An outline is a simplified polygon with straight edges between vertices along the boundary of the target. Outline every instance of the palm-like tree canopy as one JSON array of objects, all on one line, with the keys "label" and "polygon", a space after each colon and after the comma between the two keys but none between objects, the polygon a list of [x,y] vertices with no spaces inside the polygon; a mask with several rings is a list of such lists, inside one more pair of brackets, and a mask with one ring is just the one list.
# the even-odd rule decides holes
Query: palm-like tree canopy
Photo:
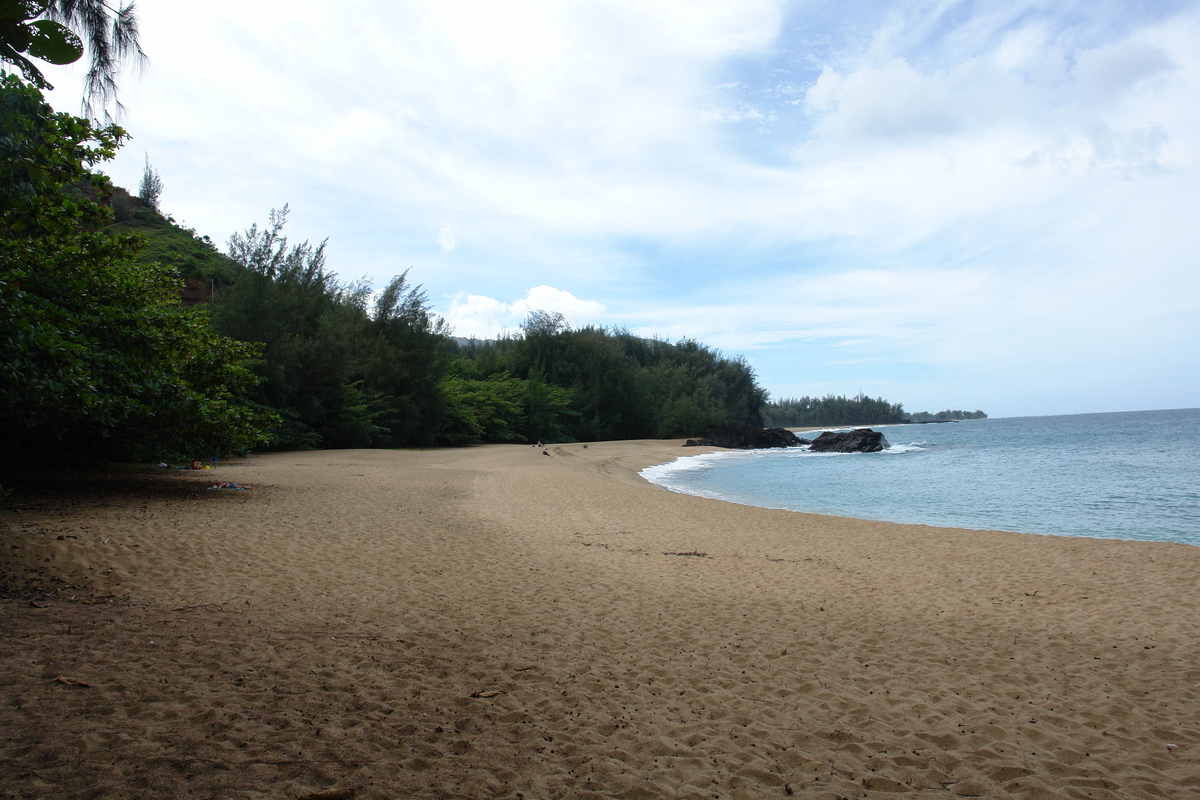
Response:
[{"label": "palm-like tree canopy", "polygon": [[62,24],[80,36],[90,63],[85,79],[83,109],[86,116],[96,119],[99,111],[110,119],[109,106],[119,112],[124,109],[117,99],[117,74],[126,62],[140,70],[148,59],[139,44],[137,18],[133,1],[115,9],[103,0],[49,0],[46,11],[49,18]]}]

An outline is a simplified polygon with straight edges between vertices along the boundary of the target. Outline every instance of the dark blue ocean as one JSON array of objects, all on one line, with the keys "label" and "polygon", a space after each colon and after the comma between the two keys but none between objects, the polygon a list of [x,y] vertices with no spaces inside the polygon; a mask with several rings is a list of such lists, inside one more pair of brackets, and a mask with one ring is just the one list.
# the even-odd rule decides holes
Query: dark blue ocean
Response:
[{"label": "dark blue ocean", "polygon": [[859,518],[962,528],[1200,544],[1200,409],[1190,409],[977,420],[927,425],[877,426],[892,446],[886,451],[872,454],[815,454],[803,448],[726,452],[687,457],[642,471],[642,476],[666,489],[750,505]]}]

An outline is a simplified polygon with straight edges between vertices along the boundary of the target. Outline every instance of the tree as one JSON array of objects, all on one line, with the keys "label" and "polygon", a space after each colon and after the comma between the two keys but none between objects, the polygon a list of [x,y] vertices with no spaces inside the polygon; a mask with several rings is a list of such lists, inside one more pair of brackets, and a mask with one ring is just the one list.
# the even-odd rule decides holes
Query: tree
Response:
[{"label": "tree", "polygon": [[871,398],[860,392],[857,396],[850,398],[839,396],[787,398],[767,403],[762,415],[769,427],[789,427],[835,425],[862,425],[900,423],[908,417],[900,403],[892,404],[882,398]]},{"label": "tree", "polygon": [[159,173],[150,166],[147,153],[145,163],[144,172],[140,186],[138,196],[144,205],[156,212],[159,212],[159,200],[164,187]]},{"label": "tree", "polygon": [[337,422],[341,408],[354,404],[350,391],[349,356],[340,337],[326,335],[326,316],[339,297],[334,277],[325,270],[325,242],[315,247],[306,242],[289,247],[288,239],[282,235],[289,211],[287,206],[270,212],[270,224],[262,229],[256,223],[243,234],[235,234],[229,239],[228,256],[244,269],[212,309],[216,328],[226,336],[259,345],[263,358],[254,366],[261,380],[254,393],[256,401],[279,412],[284,422],[272,434],[272,447],[302,448],[334,444],[323,436],[325,425]]},{"label": "tree", "polygon": [[85,51],[89,54],[90,65],[85,77],[83,112],[90,119],[98,119],[97,111],[102,111],[106,119],[111,119],[108,109],[111,103],[119,113],[124,108],[117,100],[116,76],[125,62],[131,62],[140,69],[147,60],[138,40],[138,26],[133,2],[113,10],[104,0],[0,0],[0,60],[16,65],[27,80],[40,89],[53,88],[30,57],[56,65],[70,64],[80,59]]},{"label": "tree", "polygon": [[84,81],[83,114],[90,119],[98,119],[97,111],[103,111],[105,120],[112,120],[108,110],[110,103],[120,115],[124,108],[117,99],[116,77],[124,64],[129,63],[137,70],[143,69],[148,59],[140,45],[137,19],[133,1],[114,9],[104,0],[48,0],[47,11],[50,19],[64,25],[81,37],[90,62]]},{"label": "tree", "polygon": [[[522,335],[512,335],[488,342],[473,341],[456,345],[459,355],[452,361],[451,378],[443,383],[449,403],[443,440],[454,442],[532,440],[562,441],[695,436],[722,424],[760,424],[765,392],[757,385],[752,367],[741,358],[730,359],[696,341],[684,340],[675,344],[591,326],[573,331],[559,313],[532,312],[522,327]],[[505,415],[506,425],[489,427],[488,419],[495,413]],[[518,405],[501,406],[492,399],[499,396],[514,398]]]},{"label": "tree", "polygon": [[[448,408],[468,409],[456,400],[461,394],[443,392],[438,388],[446,367],[446,324],[430,312],[424,290],[408,284],[406,271],[384,286],[370,309],[371,287],[366,281],[343,285],[325,267],[325,241],[315,247],[306,242],[290,247],[283,233],[289,207],[271,211],[268,226],[251,228],[230,238],[228,256],[244,269],[227,290],[218,293],[213,309],[215,325],[228,336],[262,345],[264,357],[256,368],[263,379],[255,394],[260,403],[279,411],[284,420],[271,444],[279,448],[397,446],[429,445],[448,424],[444,419]],[[475,429],[462,418],[465,437]]]},{"label": "tree", "polygon": [[365,385],[380,394],[384,411],[380,421],[390,432],[378,442],[386,446],[431,445],[444,424],[443,415],[447,407],[447,395],[438,389],[446,370],[446,359],[442,348],[449,330],[444,321],[430,312],[427,296],[420,286],[409,286],[407,270],[391,280],[378,295],[370,318],[362,328],[356,367],[365,380]]},{"label": "tree", "polygon": [[571,329],[562,312],[553,312],[537,309],[529,312],[521,327],[526,338],[541,336],[553,336]]},{"label": "tree", "polygon": [[112,187],[93,166],[112,157],[125,135],[119,127],[94,128],[88,120],[53,111],[38,90],[9,75],[0,81],[0,430],[0,454],[7,457],[82,453],[120,458],[243,451],[264,441],[263,430],[275,417],[241,399],[255,381],[250,365],[256,348],[214,334],[203,311],[180,306],[179,283],[169,266],[135,263],[139,237],[106,232],[112,213],[103,201]]}]

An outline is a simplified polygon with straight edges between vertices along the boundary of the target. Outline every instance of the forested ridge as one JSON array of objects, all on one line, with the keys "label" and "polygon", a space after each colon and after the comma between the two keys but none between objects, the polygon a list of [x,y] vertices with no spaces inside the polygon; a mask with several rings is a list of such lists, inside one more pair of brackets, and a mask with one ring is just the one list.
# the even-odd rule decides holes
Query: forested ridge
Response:
[{"label": "forested ridge", "polygon": [[[489,342],[457,340],[443,320],[431,312],[425,292],[404,272],[377,291],[367,282],[343,282],[326,267],[326,244],[290,244],[284,234],[288,209],[271,212],[268,224],[231,237],[228,248],[231,275],[202,260],[193,260],[209,271],[184,276],[208,284],[211,324],[219,334],[261,346],[262,358],[254,368],[261,379],[249,399],[281,415],[269,445],[280,448],[397,447],[490,442],[580,441],[696,435],[718,424],[758,421],[765,397],[748,364],[692,341],[670,343],[594,326],[572,329],[560,314],[533,312],[519,331]],[[193,237],[195,243],[206,250],[212,243]]]},{"label": "forested ridge", "polygon": [[[69,169],[39,172],[40,183],[9,186],[32,202],[25,219],[11,215],[3,229],[8,252],[29,254],[38,209],[57,215],[59,239],[40,237],[40,262],[9,260],[4,266],[5,303],[15,327],[3,332],[10,370],[3,394],[3,422],[18,433],[3,443],[7,455],[93,454],[107,458],[173,458],[263,448],[403,447],[487,442],[566,441],[695,435],[721,423],[758,424],[765,396],[748,364],[690,340],[673,343],[594,326],[572,329],[560,315],[535,311],[518,332],[487,342],[458,340],[405,272],[378,289],[363,281],[344,282],[326,266],[326,243],[289,243],[285,233],[287,207],[270,213],[267,224],[231,236],[225,254],[208,238],[178,224],[154,208],[161,186],[149,165],[140,198],[112,185],[93,167],[115,153],[125,133],[50,110],[36,91],[11,79],[4,85],[10,164],[20,164],[24,153],[53,153],[69,130],[79,143],[60,156]],[[135,370],[126,348],[145,355]],[[101,415],[97,398],[121,412]],[[124,359],[132,368],[123,373],[109,366]],[[121,331],[103,330],[104,319],[120,324]],[[103,297],[120,309],[94,306]],[[57,317],[47,325],[46,308]],[[164,435],[169,427],[186,434]]]},{"label": "forested ridge", "polygon": [[786,398],[768,401],[762,410],[764,424],[770,427],[802,427],[868,425],[953,421],[958,420],[988,418],[983,411],[946,410],[935,413],[923,412],[906,412],[901,403],[891,403],[882,398],[871,398],[860,392],[854,397],[838,396]]},{"label": "forested ridge", "polygon": [[989,416],[981,410],[969,411],[957,409],[947,409],[936,413],[924,412],[915,412],[910,415],[908,421],[916,423],[931,422],[940,422],[975,419],[985,419]]},{"label": "forested ridge", "polygon": [[862,393],[852,398],[830,395],[820,398],[810,397],[786,398],[770,402],[765,406],[763,414],[765,424],[772,427],[799,427],[884,424],[905,422],[907,418],[901,403],[890,403],[882,398],[871,398]]}]

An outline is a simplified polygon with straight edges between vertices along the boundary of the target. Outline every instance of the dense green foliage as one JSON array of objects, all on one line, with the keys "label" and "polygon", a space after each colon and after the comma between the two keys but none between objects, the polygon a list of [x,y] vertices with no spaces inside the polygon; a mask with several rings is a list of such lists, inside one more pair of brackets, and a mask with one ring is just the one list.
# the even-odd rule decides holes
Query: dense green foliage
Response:
[{"label": "dense green foliage", "polygon": [[592,326],[570,331],[558,315],[533,314],[521,334],[486,343],[473,342],[461,347],[454,365],[457,373],[468,380],[515,380],[525,385],[525,415],[512,429],[512,440],[530,439],[591,441],[637,438],[670,438],[700,435],[721,424],[760,424],[765,393],[757,384],[751,367],[741,358],[730,359],[697,342],[686,340],[674,344]]},{"label": "dense green foliage", "polygon": [[37,91],[11,75],[0,82],[0,421],[3,456],[74,453],[100,454],[110,458],[186,453],[207,454],[242,450],[261,443],[261,428],[272,421],[271,413],[241,403],[238,396],[255,381],[248,367],[255,349],[213,333],[203,312],[184,308],[179,301],[180,286],[171,267],[135,262],[139,238],[107,232],[112,213],[103,200],[109,191],[108,179],[91,168],[112,156],[125,134],[117,127],[95,129],[88,121],[53,111]]},{"label": "dense green foliage", "polygon": [[744,360],[728,359],[693,340],[672,344],[599,328],[570,329],[558,314],[532,313],[521,333],[491,342],[455,340],[443,322],[431,313],[421,287],[409,285],[407,273],[396,277],[377,295],[367,283],[344,284],[326,268],[324,243],[290,245],[283,234],[288,209],[272,213],[268,224],[231,237],[227,256],[218,252],[211,242],[152,210],[120,188],[109,199],[117,221],[108,228],[109,233],[135,232],[145,243],[135,261],[168,264],[186,282],[186,302],[204,304],[217,334],[258,346],[261,357],[250,366],[259,383],[244,392],[256,408],[275,411],[280,419],[269,431],[269,446],[276,448],[399,447],[489,442],[564,441],[701,435],[719,423],[757,424],[765,396]]},{"label": "dense green foliage", "polygon": [[770,427],[804,427],[890,424],[908,422],[924,422],[987,418],[987,414],[982,411],[947,410],[931,414],[927,412],[906,413],[900,403],[891,404],[882,398],[870,398],[861,393],[853,398],[829,395],[823,398],[800,397],[768,402],[763,410],[764,424]]},{"label": "dense green foliage", "polygon": [[255,227],[230,239],[229,254],[238,267],[232,286],[218,287],[212,312],[215,329],[226,335],[262,346],[263,359],[256,369],[261,379],[253,399],[279,412],[284,422],[273,431],[272,446],[282,448],[432,445],[441,426],[442,404],[438,384],[445,370],[447,341],[443,324],[429,313],[421,288],[408,286],[406,274],[394,278],[369,307],[371,291],[367,284],[342,285],[325,267],[325,245],[304,243],[290,247],[282,234],[287,208],[272,213],[269,227]]},{"label": "dense green foliage", "polygon": [[823,398],[799,397],[769,402],[763,412],[764,423],[769,427],[805,427],[885,424],[903,422],[908,418],[900,403],[891,404],[882,398],[870,398],[861,393],[853,398],[830,395]]},{"label": "dense green foliage", "polygon": [[985,419],[989,416],[981,410],[971,411],[953,409],[940,411],[933,414],[926,412],[915,412],[909,415],[909,420],[916,423],[925,422],[973,419]]},{"label": "dense green foliage", "polygon": [[230,240],[229,255],[240,271],[229,286],[217,290],[212,310],[214,325],[220,333],[262,346],[255,401],[279,412],[284,422],[273,431],[273,447],[394,447],[501,442],[592,440],[697,435],[718,424],[755,422],[764,398],[748,365],[689,341],[671,344],[598,328],[570,330],[559,315],[533,313],[520,334],[491,342],[458,342],[440,319],[431,314],[423,290],[409,285],[407,273],[397,276],[373,299],[369,284],[342,284],[325,268],[325,245],[289,245],[282,233],[288,211],[285,206],[261,230],[257,225]]}]

